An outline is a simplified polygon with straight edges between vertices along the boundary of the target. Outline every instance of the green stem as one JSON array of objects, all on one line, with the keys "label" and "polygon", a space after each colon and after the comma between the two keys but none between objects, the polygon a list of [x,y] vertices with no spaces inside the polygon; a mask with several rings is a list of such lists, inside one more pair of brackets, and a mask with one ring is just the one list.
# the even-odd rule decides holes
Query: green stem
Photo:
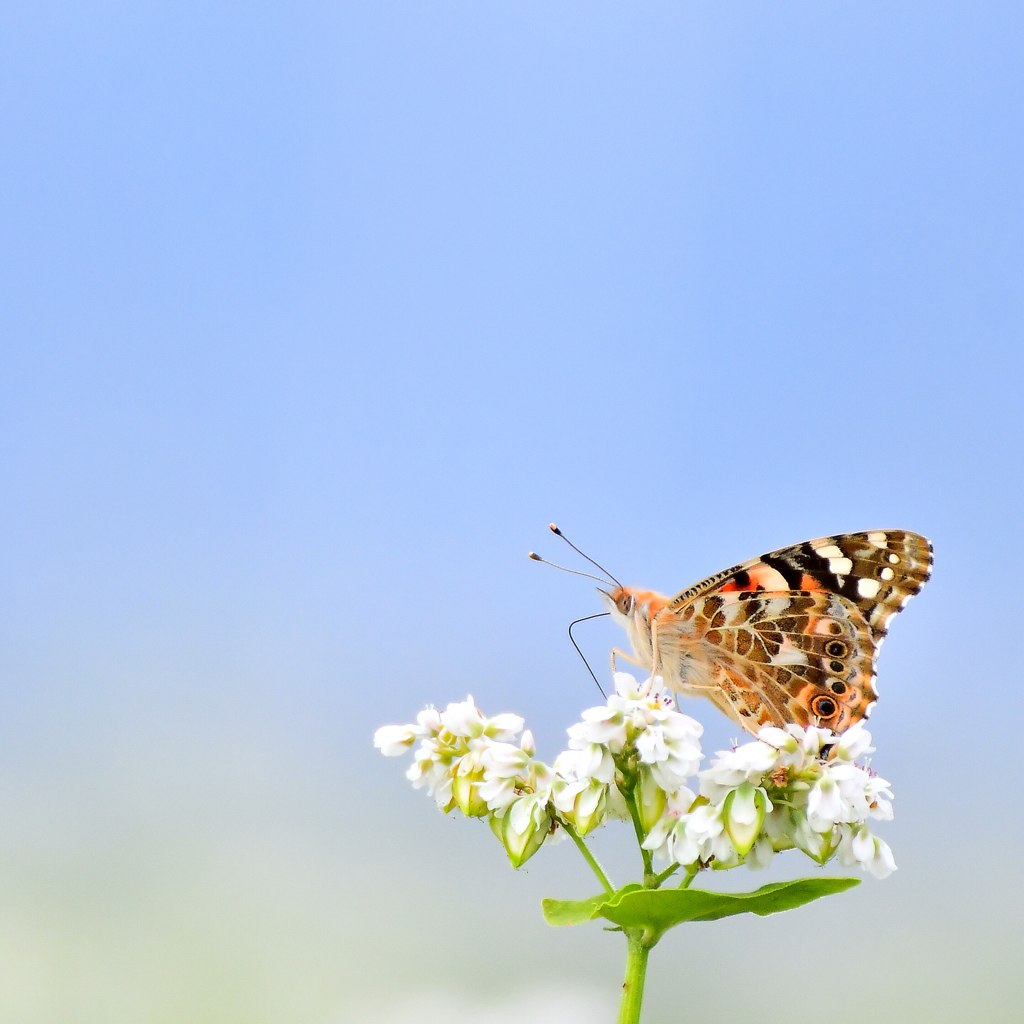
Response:
[{"label": "green stem", "polygon": [[681,880],[678,888],[684,889],[688,888],[696,876],[699,869],[698,865],[696,862],[688,868],[686,876]]},{"label": "green stem", "polygon": [[559,822],[573,840],[601,883],[608,895],[615,893],[614,887],[575,828],[563,818],[558,818]]},{"label": "green stem", "polygon": [[674,863],[656,876],[655,881],[654,888],[658,888],[677,870],[680,865],[678,863]]},{"label": "green stem", "polygon": [[639,1024],[647,962],[650,948],[643,940],[642,933],[631,929],[627,934],[628,947],[626,972],[618,1020],[618,1024]]},{"label": "green stem", "polygon": [[656,875],[653,870],[651,852],[643,847],[643,843],[646,837],[640,818],[635,798],[635,787],[619,787],[631,815],[639,845],[644,867],[644,886],[649,888],[656,887]]}]

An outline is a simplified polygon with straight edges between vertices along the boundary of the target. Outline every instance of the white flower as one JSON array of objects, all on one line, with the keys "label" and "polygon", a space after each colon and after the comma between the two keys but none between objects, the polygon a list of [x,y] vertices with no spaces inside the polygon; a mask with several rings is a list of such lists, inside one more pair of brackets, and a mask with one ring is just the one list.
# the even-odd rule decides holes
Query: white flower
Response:
[{"label": "white flower", "polygon": [[693,835],[688,832],[686,817],[696,795],[684,787],[680,787],[677,791],[668,797],[666,811],[650,831],[643,843],[643,847],[669,860],[685,865],[691,864],[700,857],[700,845]]},{"label": "white flower", "polygon": [[652,709],[647,712],[645,730],[637,737],[636,747],[642,761],[650,765],[655,778],[666,792],[673,792],[695,773],[703,756],[700,743],[703,727],[693,719],[673,710]]},{"label": "white flower", "polygon": [[625,672],[615,672],[613,676],[615,691],[609,698],[609,704],[617,699],[630,704],[634,702],[641,701],[649,695],[654,680],[650,678],[640,683],[632,674]]},{"label": "white flower", "polygon": [[864,796],[868,806],[868,816],[882,820],[892,820],[894,816],[891,801],[894,797],[886,780],[876,776],[869,776],[864,786]]},{"label": "white flower", "polygon": [[487,778],[514,778],[527,772],[533,760],[530,754],[520,747],[506,742],[493,742],[486,745],[482,758],[486,771]]},{"label": "white flower", "polygon": [[837,738],[828,728],[809,726],[806,729],[794,724],[786,725],[786,731],[798,741],[804,753],[809,756],[816,757],[820,754],[822,747],[834,744]]},{"label": "white flower", "polygon": [[450,766],[426,758],[415,760],[406,773],[406,777],[416,789],[427,787],[429,793],[435,800],[439,808],[447,811],[453,803],[452,796],[452,775]]},{"label": "white flower", "polygon": [[620,755],[630,743],[634,744],[641,761],[649,765],[659,785],[668,793],[673,792],[698,769],[702,754],[699,740],[704,728],[693,719],[676,711],[672,694],[659,688],[661,676],[640,683],[629,673],[619,672],[615,674],[615,692],[608,697],[607,705],[590,708],[583,712],[582,720],[568,729],[570,748],[586,754],[577,765],[577,776],[592,776],[610,783],[614,774],[613,755]]},{"label": "white flower", "polygon": [[821,767],[819,777],[808,793],[807,812],[812,828],[823,833],[836,824],[861,822],[872,816],[886,821],[892,818],[891,792],[886,781],[853,764],[832,761]]},{"label": "white flower", "polygon": [[867,728],[864,720],[860,720],[839,736],[832,756],[837,760],[853,762],[863,755],[875,751],[871,744],[871,735]]},{"label": "white flower", "polygon": [[433,707],[429,707],[418,713],[416,724],[384,726],[375,731],[374,746],[381,750],[383,756],[396,756],[406,751],[416,739],[426,736],[435,736],[440,732],[441,726],[440,715]]},{"label": "white flower", "polygon": [[[535,760],[527,750],[509,743],[488,741],[481,757],[483,768],[480,795],[489,809],[501,816],[525,789],[534,795],[541,794],[546,804],[555,776],[551,768],[542,762]],[[524,737],[529,748],[533,749],[532,734]]]},{"label": "white flower", "polygon": [[687,815],[687,831],[698,843],[703,844],[720,836],[725,828],[721,816],[721,809],[711,804],[701,804]]},{"label": "white flower", "polygon": [[417,737],[413,727],[408,725],[400,726],[394,725],[380,727],[374,734],[374,746],[380,750],[384,756],[396,756],[407,751]]},{"label": "white flower", "polygon": [[570,738],[570,750],[563,752],[556,761],[556,768],[563,758],[572,758],[570,769],[568,760],[563,761],[567,771],[577,778],[593,778],[603,783],[609,783],[613,781],[615,769],[613,756],[606,746],[595,743],[585,743],[578,748],[573,749],[573,744]]},{"label": "white flower", "polygon": [[522,796],[513,802],[507,812],[513,829],[517,834],[524,834],[532,824],[539,826],[545,819],[548,794],[531,793]]},{"label": "white flower", "polygon": [[465,702],[450,703],[445,711],[439,716],[443,727],[456,736],[468,738],[477,738],[482,736],[502,742],[509,742],[523,730],[524,718],[513,714],[501,714],[490,719],[486,718],[478,709],[470,695]]},{"label": "white flower", "polygon": [[799,746],[797,740],[783,729],[771,726],[767,726],[760,729],[757,735],[759,740],[770,745],[780,751],[791,755],[797,753]]},{"label": "white flower", "polygon": [[898,869],[889,846],[878,837],[874,837],[875,854],[867,868],[876,878],[883,879],[889,876],[893,872]]},{"label": "white flower", "polygon": [[[581,835],[585,835],[602,823],[610,807],[610,783],[614,775],[614,764],[609,753],[604,748],[591,746],[582,751],[572,750],[563,751],[556,759],[553,767],[552,802],[557,810],[572,824]],[[603,768],[603,760],[598,760],[595,767],[592,749],[603,752],[609,769],[606,775]]]},{"label": "white flower", "polygon": [[619,753],[626,744],[627,736],[626,715],[620,710],[606,706],[587,709],[582,715],[583,721],[569,727],[570,748],[581,749],[589,745],[599,745],[608,747],[613,753]]},{"label": "white flower", "polygon": [[752,870],[760,870],[770,866],[775,852],[773,844],[767,835],[761,834],[744,859],[744,863]]},{"label": "white flower", "polygon": [[897,869],[891,850],[885,842],[872,834],[864,825],[857,828],[843,827],[843,834],[838,849],[839,862],[847,867],[857,865],[881,879],[886,877]]},{"label": "white flower", "polygon": [[738,747],[731,751],[719,751],[711,766],[700,773],[701,793],[714,803],[720,803],[730,790],[746,782],[759,786],[764,776],[775,768],[780,758],[780,751],[770,744],[759,739]]},{"label": "white flower", "polygon": [[813,831],[822,833],[830,829],[837,823],[845,820],[847,815],[839,784],[831,771],[824,771],[808,793],[807,804],[807,819]]},{"label": "white flower", "polygon": [[505,777],[495,776],[489,779],[485,779],[479,786],[479,794],[489,810],[499,815],[503,814],[505,810],[517,797],[516,781],[514,777]]}]

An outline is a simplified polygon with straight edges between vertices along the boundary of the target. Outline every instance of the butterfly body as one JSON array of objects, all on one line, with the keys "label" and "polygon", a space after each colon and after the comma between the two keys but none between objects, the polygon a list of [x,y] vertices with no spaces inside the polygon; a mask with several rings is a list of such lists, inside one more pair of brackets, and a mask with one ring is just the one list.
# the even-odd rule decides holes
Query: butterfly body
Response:
[{"label": "butterfly body", "polygon": [[602,593],[611,615],[625,627],[637,663],[650,672],[662,675],[667,685],[682,694],[706,696],[741,727],[754,734],[764,725],[819,724],[838,733],[870,714],[877,697],[875,674],[877,653],[892,617],[918,592],[931,574],[931,544],[919,535],[903,531],[871,531],[822,538],[769,553],[705,579],[672,598],[655,592],[625,587]]}]

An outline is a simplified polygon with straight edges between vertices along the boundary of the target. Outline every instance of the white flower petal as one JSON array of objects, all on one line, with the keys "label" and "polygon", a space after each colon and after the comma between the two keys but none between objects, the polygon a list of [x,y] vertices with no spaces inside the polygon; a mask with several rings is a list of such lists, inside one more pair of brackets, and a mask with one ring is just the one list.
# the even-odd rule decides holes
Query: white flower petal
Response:
[{"label": "white flower petal", "polygon": [[417,737],[414,727],[406,725],[394,725],[379,728],[374,735],[374,746],[380,750],[384,756],[396,756],[408,750]]}]

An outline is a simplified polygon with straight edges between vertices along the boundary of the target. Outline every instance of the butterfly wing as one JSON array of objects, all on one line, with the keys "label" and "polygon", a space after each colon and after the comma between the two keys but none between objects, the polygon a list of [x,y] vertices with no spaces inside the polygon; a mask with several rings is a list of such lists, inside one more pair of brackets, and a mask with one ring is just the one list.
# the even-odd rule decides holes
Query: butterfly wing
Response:
[{"label": "butterfly wing", "polygon": [[658,617],[659,642],[668,663],[677,658],[682,691],[702,691],[744,728],[754,733],[764,724],[819,723],[839,733],[870,713],[876,700],[875,673],[877,653],[891,618],[920,590],[932,570],[932,547],[924,537],[903,531],[873,531],[822,538],[775,551],[712,576],[676,596]]}]

